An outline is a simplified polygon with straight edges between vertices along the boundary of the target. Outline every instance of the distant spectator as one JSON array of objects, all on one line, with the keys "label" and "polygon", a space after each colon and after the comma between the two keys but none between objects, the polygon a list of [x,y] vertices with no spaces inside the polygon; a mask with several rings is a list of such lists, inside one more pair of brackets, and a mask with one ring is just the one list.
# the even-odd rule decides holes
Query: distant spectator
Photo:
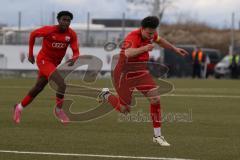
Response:
[{"label": "distant spectator", "polygon": [[192,76],[194,79],[197,75],[198,78],[201,78],[201,67],[203,60],[203,56],[204,56],[202,51],[200,47],[197,47],[196,50],[194,50],[192,54],[193,70]]},{"label": "distant spectator", "polygon": [[240,65],[239,67],[240,59],[240,58],[239,54],[234,53],[231,57],[230,55],[230,60],[229,58],[230,62],[231,76],[231,77],[235,79],[238,78],[239,74],[239,69]]}]

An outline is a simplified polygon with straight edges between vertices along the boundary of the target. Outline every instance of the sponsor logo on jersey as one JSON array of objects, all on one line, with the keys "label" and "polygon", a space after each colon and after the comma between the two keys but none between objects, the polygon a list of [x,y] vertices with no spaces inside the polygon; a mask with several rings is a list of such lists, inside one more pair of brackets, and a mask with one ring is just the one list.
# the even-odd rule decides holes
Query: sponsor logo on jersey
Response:
[{"label": "sponsor logo on jersey", "polygon": [[66,48],[67,46],[67,44],[65,43],[54,42],[53,44],[52,42],[52,47],[55,48],[61,49],[62,48]]}]

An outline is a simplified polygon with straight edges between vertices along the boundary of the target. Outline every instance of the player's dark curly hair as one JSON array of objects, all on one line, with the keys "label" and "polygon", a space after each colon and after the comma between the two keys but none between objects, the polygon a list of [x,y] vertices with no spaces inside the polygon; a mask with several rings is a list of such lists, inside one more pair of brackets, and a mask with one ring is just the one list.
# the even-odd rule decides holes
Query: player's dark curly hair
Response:
[{"label": "player's dark curly hair", "polygon": [[72,19],[71,20],[73,19],[73,14],[71,12],[67,11],[60,11],[57,15],[57,19],[59,19],[63,16],[68,16]]},{"label": "player's dark curly hair", "polygon": [[144,28],[151,28],[156,29],[158,27],[159,23],[159,19],[155,16],[147,16],[149,17],[145,17],[141,22],[141,26]]}]

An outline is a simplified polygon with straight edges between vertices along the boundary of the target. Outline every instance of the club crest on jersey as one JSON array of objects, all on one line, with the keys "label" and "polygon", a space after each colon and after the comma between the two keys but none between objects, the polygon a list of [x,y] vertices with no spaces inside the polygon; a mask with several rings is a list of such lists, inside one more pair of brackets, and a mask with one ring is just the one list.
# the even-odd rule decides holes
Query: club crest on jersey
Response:
[{"label": "club crest on jersey", "polygon": [[68,36],[65,37],[66,42],[69,42],[70,41],[70,37]]}]

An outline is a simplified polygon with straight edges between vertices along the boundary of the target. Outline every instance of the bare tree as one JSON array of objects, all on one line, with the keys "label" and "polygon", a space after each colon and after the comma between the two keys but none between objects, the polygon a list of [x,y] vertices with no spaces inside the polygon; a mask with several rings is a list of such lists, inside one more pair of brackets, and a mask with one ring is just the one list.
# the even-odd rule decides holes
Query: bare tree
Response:
[{"label": "bare tree", "polygon": [[147,7],[148,10],[151,15],[159,17],[160,24],[161,23],[162,18],[167,8],[171,5],[173,0],[128,0],[126,1],[130,4],[132,4],[136,6]]}]

